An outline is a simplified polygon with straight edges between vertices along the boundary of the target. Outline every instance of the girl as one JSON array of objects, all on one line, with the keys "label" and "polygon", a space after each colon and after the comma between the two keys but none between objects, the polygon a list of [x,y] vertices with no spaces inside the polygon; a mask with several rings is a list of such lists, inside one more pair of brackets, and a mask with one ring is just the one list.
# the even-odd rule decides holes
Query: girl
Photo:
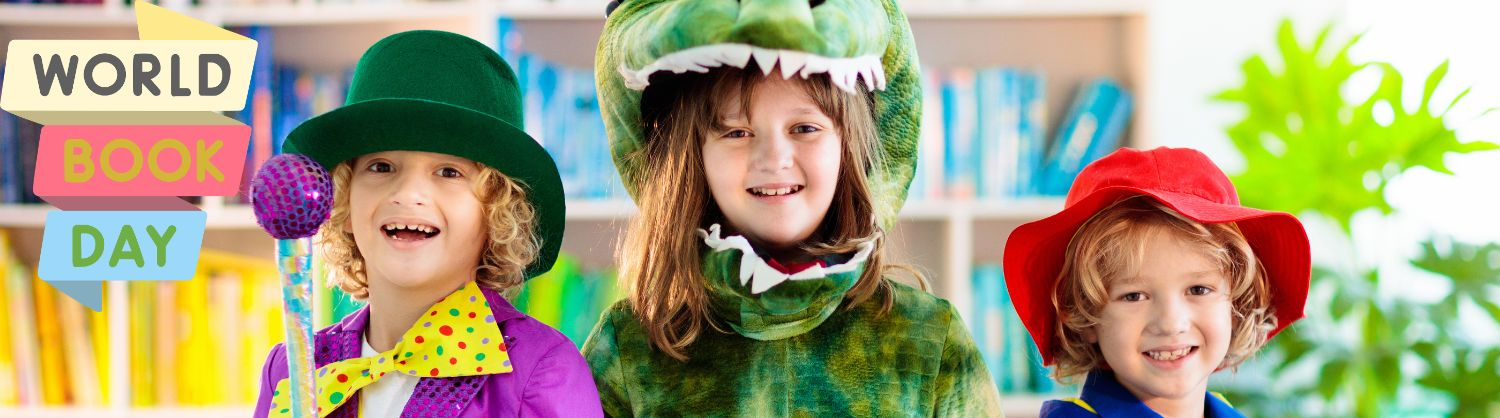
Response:
[{"label": "girl", "polygon": [[1309,242],[1299,221],[1291,215],[1240,206],[1232,184],[1205,155],[1190,149],[1159,148],[1148,152],[1124,148],[1086,167],[1075,180],[1062,213],[1018,227],[1007,241],[1004,266],[1014,304],[1048,365],[1055,365],[1055,376],[1061,380],[1087,375],[1080,398],[1046,402],[1041,412],[1044,417],[1128,416],[1133,417],[1241,417],[1222,397],[1207,391],[1208,377],[1217,370],[1236,367],[1263,346],[1268,339],[1302,316],[1310,272]]},{"label": "girl", "polygon": [[[319,416],[359,417],[434,416],[600,416],[597,393],[582,357],[564,335],[514,309],[500,294],[551,268],[561,241],[564,207],[559,177],[552,159],[520,128],[520,99],[514,75],[497,54],[477,41],[447,32],[415,31],[391,35],[372,46],[358,62],[346,105],[301,124],[287,138],[287,152],[301,152],[334,169],[335,203],[330,220],[320,232],[320,243],[337,274],[334,283],[357,299],[368,299],[368,306],[316,334],[314,342]],[[286,416],[289,412],[285,348],[278,344],[266,360],[256,417]]]},{"label": "girl", "polygon": [[[912,172],[920,95],[904,17],[895,21],[877,45],[890,45],[895,54],[836,59],[790,50],[765,32],[798,22],[747,1],[728,42],[685,49],[647,64],[628,53],[646,51],[630,29],[669,35],[676,48],[695,31],[654,24],[629,25],[633,16],[667,16],[650,12],[653,2],[624,2],[609,19],[599,51],[600,91],[617,165],[640,210],[620,248],[621,276],[629,297],[606,312],[583,348],[597,381],[606,416],[1000,416],[998,393],[959,315],[948,302],[890,279],[883,238],[901,203]],[[695,72],[653,72],[692,61]],[[875,30],[887,27],[884,20],[867,24]],[[786,7],[809,7],[792,1]]]}]

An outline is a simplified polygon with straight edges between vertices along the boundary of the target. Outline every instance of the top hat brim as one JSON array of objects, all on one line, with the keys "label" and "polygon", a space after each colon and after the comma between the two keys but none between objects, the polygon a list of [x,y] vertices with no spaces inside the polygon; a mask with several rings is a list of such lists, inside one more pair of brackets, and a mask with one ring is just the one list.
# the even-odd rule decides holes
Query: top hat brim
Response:
[{"label": "top hat brim", "polygon": [[537,258],[526,269],[527,280],[550,270],[557,257],[564,229],[566,205],[561,181],[553,159],[539,143],[521,129],[493,116],[461,107],[422,99],[388,98],[370,100],[349,104],[308,120],[289,133],[283,148],[284,152],[304,154],[331,170],[338,164],[361,155],[387,151],[423,151],[458,156],[484,164],[524,184],[527,198],[536,212],[535,231],[541,245]]},{"label": "top hat brim", "polygon": [[1056,333],[1056,311],[1052,297],[1063,266],[1067,248],[1081,226],[1101,210],[1123,199],[1143,194],[1158,201],[1189,218],[1204,224],[1235,222],[1265,269],[1277,324],[1267,337],[1273,336],[1293,322],[1303,317],[1311,266],[1309,242],[1301,222],[1291,214],[1217,203],[1192,194],[1114,185],[1096,190],[1053,216],[1022,225],[1012,232],[1005,246],[1003,265],[1008,290],[1015,308],[1043,357],[1044,364],[1051,365],[1054,359],[1052,347]]}]

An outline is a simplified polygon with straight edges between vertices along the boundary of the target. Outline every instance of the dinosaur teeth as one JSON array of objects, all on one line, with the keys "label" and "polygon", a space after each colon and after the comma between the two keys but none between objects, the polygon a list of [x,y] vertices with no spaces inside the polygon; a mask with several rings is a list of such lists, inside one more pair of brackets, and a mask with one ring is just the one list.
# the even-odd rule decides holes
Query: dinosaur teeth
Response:
[{"label": "dinosaur teeth", "polygon": [[790,79],[792,75],[797,74],[798,70],[802,69],[807,60],[807,54],[790,51],[784,51],[780,53],[779,62],[781,73],[784,79]]},{"label": "dinosaur teeth", "polygon": [[817,74],[828,74],[831,81],[842,90],[853,93],[857,92],[858,82],[863,79],[866,90],[885,90],[886,82],[884,72],[878,55],[870,55],[848,58],[836,58],[820,56],[799,51],[763,48],[742,44],[716,44],[689,48],[666,55],[634,71],[623,63],[618,70],[626,87],[638,91],[648,86],[650,74],[665,71],[680,74],[690,71],[704,74],[714,67],[727,66],[744,69],[754,59],[765,76],[769,76],[774,68],[779,67],[782,78],[789,78],[794,74],[804,78]]},{"label": "dinosaur teeth", "polygon": [[726,48],[721,48],[721,62],[736,68],[745,68],[748,64],[751,58],[752,53],[752,49],[745,45],[725,45]]},{"label": "dinosaur teeth", "polygon": [[831,65],[831,60],[820,56],[812,55],[807,55],[807,61],[799,72],[799,76],[804,79],[813,74],[827,73]]},{"label": "dinosaur teeth", "polygon": [[763,75],[769,76],[769,75],[778,59],[779,55],[777,50],[765,49],[764,48],[752,47],[752,55],[756,63],[758,63]]}]

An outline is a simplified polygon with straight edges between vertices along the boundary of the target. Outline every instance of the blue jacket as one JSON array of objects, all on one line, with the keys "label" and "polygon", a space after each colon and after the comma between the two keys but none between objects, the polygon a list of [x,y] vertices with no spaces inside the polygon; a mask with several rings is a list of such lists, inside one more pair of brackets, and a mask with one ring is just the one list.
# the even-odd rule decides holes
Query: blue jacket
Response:
[{"label": "blue jacket", "polygon": [[[1100,370],[1096,370],[1088,374],[1080,397],[1061,400],[1053,400],[1045,402],[1040,413],[1041,418],[1088,418],[1101,417],[1105,418],[1124,417],[1162,417],[1125,389],[1117,380],[1113,372]],[[1240,418],[1244,417],[1216,393],[1208,392],[1205,396],[1205,418]]]}]

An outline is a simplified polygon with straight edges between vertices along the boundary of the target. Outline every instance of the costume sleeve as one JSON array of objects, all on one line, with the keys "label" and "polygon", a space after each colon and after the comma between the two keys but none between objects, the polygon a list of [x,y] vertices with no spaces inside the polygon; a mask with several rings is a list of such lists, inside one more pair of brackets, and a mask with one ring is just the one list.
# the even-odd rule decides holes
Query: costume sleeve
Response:
[{"label": "costume sleeve", "polygon": [[633,415],[630,402],[626,388],[621,355],[616,339],[615,314],[625,302],[623,301],[604,313],[583,346],[583,353],[591,369],[605,415],[611,417],[629,417]]},{"label": "costume sleeve", "polygon": [[539,362],[537,367],[526,381],[522,395],[521,416],[532,417],[574,417],[585,418],[602,416],[598,395],[588,367],[580,353],[570,341],[562,339],[560,343],[551,347]]},{"label": "costume sleeve", "polygon": [[256,407],[253,417],[258,418],[264,418],[269,415],[275,387],[279,381],[286,378],[288,374],[284,343],[273,347],[264,363],[262,375],[260,381],[260,389]]},{"label": "costume sleeve", "polygon": [[956,310],[950,304],[947,308],[948,331],[944,346],[942,360],[936,382],[936,404],[933,415],[940,417],[1001,417],[999,394],[976,346]]}]

